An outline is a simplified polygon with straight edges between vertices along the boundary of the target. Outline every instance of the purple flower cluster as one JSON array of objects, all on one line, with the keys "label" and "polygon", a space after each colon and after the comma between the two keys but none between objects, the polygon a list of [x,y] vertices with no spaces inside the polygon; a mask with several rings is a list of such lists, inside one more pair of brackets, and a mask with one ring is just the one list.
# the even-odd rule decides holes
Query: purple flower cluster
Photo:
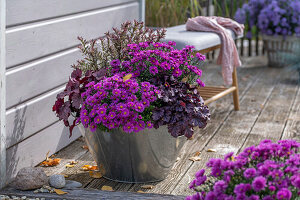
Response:
[{"label": "purple flower cluster", "polygon": [[197,67],[205,60],[205,56],[197,52],[196,55],[192,55],[193,50],[194,46],[187,46],[181,50],[178,50],[173,47],[177,44],[171,41],[167,43],[158,43],[144,42],[137,44],[129,44],[126,50],[128,53],[129,60],[124,61],[116,60],[111,61],[111,73],[116,73],[121,72],[132,73],[134,78],[142,81],[146,80],[150,82],[153,77],[173,76],[179,81],[188,76],[194,77],[198,77],[197,84],[204,87],[204,83],[198,78],[202,75],[202,71]]},{"label": "purple flower cluster", "polygon": [[240,23],[248,23],[251,31],[252,26],[256,26],[263,33],[269,35],[283,35],[283,36],[296,34],[294,35],[300,36],[300,0],[249,0],[247,4],[244,4],[242,8],[238,9],[235,15],[235,19]]},{"label": "purple flower cluster", "polygon": [[235,157],[232,153],[227,154],[224,159],[210,159],[206,166],[211,169],[209,175],[205,175],[205,170],[202,169],[196,173],[195,178],[190,184],[190,188],[195,190],[196,194],[187,197],[186,200],[260,200],[271,200],[276,199],[285,200],[296,199],[300,194],[300,156],[299,152],[300,148],[300,143],[293,140],[282,140],[277,143],[274,143],[269,140],[263,140],[257,147],[253,146],[247,148]]},{"label": "purple flower cluster", "polygon": [[97,82],[92,81],[86,85],[86,91],[81,94],[83,102],[80,114],[80,120],[84,127],[89,128],[93,132],[99,127],[107,131],[116,128],[122,127],[125,132],[138,132],[146,128],[152,128],[152,124],[148,115],[151,103],[155,101],[159,92],[156,87],[147,82],[142,82],[140,83],[133,79],[130,74],[124,77],[125,73],[119,73],[121,74],[116,74],[111,77],[107,77]]}]

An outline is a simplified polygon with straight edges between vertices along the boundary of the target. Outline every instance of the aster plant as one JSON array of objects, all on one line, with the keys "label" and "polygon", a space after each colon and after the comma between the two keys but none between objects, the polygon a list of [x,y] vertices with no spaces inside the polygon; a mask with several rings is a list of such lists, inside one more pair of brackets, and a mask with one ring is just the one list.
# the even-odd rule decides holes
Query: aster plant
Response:
[{"label": "aster plant", "polygon": [[190,188],[196,192],[195,194],[186,198],[186,200],[234,200],[238,199],[259,200],[289,200],[291,199],[296,200],[300,195],[300,143],[293,140],[282,140],[275,143],[269,140],[264,140],[257,146],[252,146],[244,149],[241,153],[236,156],[231,153],[225,155],[224,159],[210,159],[206,166],[211,169],[208,175],[205,174],[205,169],[202,169],[196,173],[195,178],[190,184]]},{"label": "aster plant", "polygon": [[[164,37],[165,32],[161,30],[154,31],[144,27],[142,23],[136,22],[127,22],[121,26],[121,30],[115,29],[113,34],[107,33],[104,38],[97,41],[93,40],[89,42],[81,38],[82,45],[80,49],[86,57],[74,66],[74,70],[64,91],[57,96],[57,100],[53,108],[60,120],[64,121],[65,125],[70,127],[70,133],[77,124],[82,123],[84,127],[89,129],[93,132],[97,129],[108,131],[115,128],[122,128],[124,132],[138,132],[146,128],[158,128],[163,125],[167,125],[170,133],[175,137],[183,135],[189,138],[194,134],[194,127],[204,128],[210,118],[208,107],[204,105],[204,102],[196,88],[205,86],[200,78],[202,74],[200,67],[205,58],[202,54],[193,51],[194,47],[188,46],[180,50],[175,49],[175,42],[164,43],[159,41]],[[73,119],[73,123],[69,124],[69,119]]]},{"label": "aster plant", "polygon": [[300,0],[250,0],[246,3],[240,8],[239,8],[235,14],[235,20],[240,23],[246,24],[249,28],[248,36],[251,37],[251,29],[255,27],[262,33],[269,35],[284,35],[282,36],[293,35],[300,36]]}]

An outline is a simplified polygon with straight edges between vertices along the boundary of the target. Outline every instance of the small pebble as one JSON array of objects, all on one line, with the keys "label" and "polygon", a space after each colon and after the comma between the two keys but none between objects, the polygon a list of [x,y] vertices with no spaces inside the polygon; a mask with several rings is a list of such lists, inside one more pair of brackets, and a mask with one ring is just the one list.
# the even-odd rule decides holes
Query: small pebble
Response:
[{"label": "small pebble", "polygon": [[65,178],[63,175],[53,175],[49,177],[49,183],[51,187],[57,188],[59,189],[64,187],[66,183]]}]

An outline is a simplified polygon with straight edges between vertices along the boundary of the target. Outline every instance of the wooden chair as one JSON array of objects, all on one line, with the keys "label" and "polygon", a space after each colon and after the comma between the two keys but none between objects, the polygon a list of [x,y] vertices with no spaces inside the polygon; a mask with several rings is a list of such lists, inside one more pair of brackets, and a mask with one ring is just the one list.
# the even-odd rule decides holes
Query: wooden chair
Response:
[{"label": "wooden chair", "polygon": [[[206,32],[198,32],[186,31],[185,25],[181,25],[168,28],[167,29],[165,41],[176,41],[176,48],[180,49],[185,47],[187,45],[193,45],[198,52],[204,54],[217,49],[221,47],[221,41],[218,35],[214,33]],[[199,93],[200,93],[204,100],[206,105],[217,100],[218,99],[223,97],[231,93],[233,94],[233,101],[235,110],[239,110],[239,99],[238,86],[237,73],[235,67],[232,76],[233,81],[232,86],[227,88],[222,86],[206,86],[198,89]],[[228,30],[232,34],[233,39],[238,39],[233,32],[234,31]]]}]

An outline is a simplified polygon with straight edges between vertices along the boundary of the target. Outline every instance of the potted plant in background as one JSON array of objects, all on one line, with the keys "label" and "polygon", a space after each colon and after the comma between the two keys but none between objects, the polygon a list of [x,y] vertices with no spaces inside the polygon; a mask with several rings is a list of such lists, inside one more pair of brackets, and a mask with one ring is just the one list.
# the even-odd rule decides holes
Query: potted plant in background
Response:
[{"label": "potted plant in background", "polygon": [[245,4],[241,7],[243,8],[238,9],[235,15],[235,20],[240,23],[244,23],[248,26],[250,31],[254,27],[256,27],[262,35],[264,43],[264,48],[266,49],[268,56],[268,65],[271,67],[281,67],[285,66],[287,61],[285,56],[282,56],[282,53],[287,52],[292,52],[295,48],[294,43],[300,39],[300,0],[250,0]]},{"label": "potted plant in background", "polygon": [[[166,35],[164,30],[152,30],[146,27],[141,23],[135,21],[122,24],[120,29],[113,29],[113,33],[107,33],[105,37],[89,42],[79,37],[82,43],[80,48],[85,57],[76,64],[64,91],[57,95],[57,99],[53,108],[57,115],[72,132],[73,127],[81,123],[84,127],[83,131],[90,150],[97,163],[103,167],[103,176],[116,181],[129,182],[150,182],[164,179],[176,160],[179,151],[184,141],[184,137],[191,138],[195,131],[195,127],[204,128],[210,117],[209,111],[203,100],[197,91],[197,87],[205,85],[199,78],[202,74],[199,65],[206,59],[203,55],[193,52],[193,47],[189,46],[181,50],[176,50],[174,42],[164,43],[158,42]],[[75,119],[71,125],[68,120],[74,117]],[[195,81],[196,85],[192,85]]]},{"label": "potted plant in background", "polygon": [[241,153],[236,156],[231,153],[225,155],[224,159],[214,158],[210,159],[206,166],[211,169],[209,174],[205,174],[205,169],[202,169],[195,174],[195,178],[190,184],[190,188],[197,192],[193,195],[187,197],[186,200],[233,200],[238,199],[261,200],[291,200],[299,199],[300,191],[300,156],[299,152],[300,148],[300,143],[293,140],[282,140],[277,143],[274,143],[269,140],[263,140],[257,147],[253,146],[244,149]]}]

